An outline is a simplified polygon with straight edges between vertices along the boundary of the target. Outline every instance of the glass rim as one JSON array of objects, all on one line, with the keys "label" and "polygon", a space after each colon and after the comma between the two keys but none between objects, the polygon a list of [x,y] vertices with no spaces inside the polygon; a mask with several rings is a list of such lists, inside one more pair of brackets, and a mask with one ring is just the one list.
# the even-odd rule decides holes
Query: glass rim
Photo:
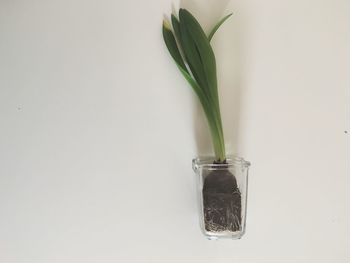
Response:
[{"label": "glass rim", "polygon": [[240,165],[246,168],[248,168],[251,164],[250,162],[245,160],[244,158],[237,156],[227,156],[226,161],[226,163],[214,163],[215,159],[215,157],[199,157],[201,156],[197,157],[192,160],[193,168],[196,169],[206,167],[204,168],[215,169],[221,169],[232,167],[236,165]]}]

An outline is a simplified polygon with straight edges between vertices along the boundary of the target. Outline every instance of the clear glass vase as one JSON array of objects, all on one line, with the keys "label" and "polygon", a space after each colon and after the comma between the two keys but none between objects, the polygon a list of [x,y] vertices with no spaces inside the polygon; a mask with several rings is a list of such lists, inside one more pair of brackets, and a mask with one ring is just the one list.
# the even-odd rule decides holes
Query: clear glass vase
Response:
[{"label": "clear glass vase", "polygon": [[210,239],[226,238],[237,239],[241,238],[245,232],[248,174],[250,163],[239,157],[233,157],[227,159],[225,163],[215,163],[214,158],[199,158],[193,159],[193,169],[197,176],[198,199],[200,220],[200,226],[204,235]]}]

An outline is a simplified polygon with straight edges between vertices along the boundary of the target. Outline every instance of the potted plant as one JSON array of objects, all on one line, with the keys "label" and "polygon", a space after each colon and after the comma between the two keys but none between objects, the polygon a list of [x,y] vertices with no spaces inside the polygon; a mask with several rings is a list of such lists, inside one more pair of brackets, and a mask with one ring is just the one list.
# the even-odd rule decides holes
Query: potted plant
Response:
[{"label": "potted plant", "polygon": [[223,237],[240,238],[245,232],[247,185],[248,168],[250,164],[243,159],[238,157],[226,158],[224,136],[221,117],[217,85],[216,62],[214,53],[210,43],[213,36],[218,29],[231,14],[227,15],[217,23],[207,36],[200,24],[188,10],[180,8],[178,17],[171,15],[171,23],[166,20],[163,21],[163,37],[167,48],[177,66],[196,94],[203,108],[210,130],[215,156],[210,158],[193,158],[193,169],[197,175],[200,218],[202,232],[210,239],[215,239]]}]

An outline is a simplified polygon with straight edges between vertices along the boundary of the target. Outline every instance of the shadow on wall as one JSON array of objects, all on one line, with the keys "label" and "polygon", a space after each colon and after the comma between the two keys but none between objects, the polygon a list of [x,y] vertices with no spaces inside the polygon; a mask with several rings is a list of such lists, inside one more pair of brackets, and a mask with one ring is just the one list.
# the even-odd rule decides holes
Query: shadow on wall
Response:
[{"label": "shadow on wall", "polygon": [[[242,84],[240,79],[242,67],[240,52],[242,45],[241,31],[239,31],[242,23],[237,15],[235,14],[227,20],[217,32],[212,40],[212,45],[216,56],[218,80],[218,86],[220,97],[220,104],[226,147],[227,154],[238,154],[238,146],[240,116],[241,88]],[[235,10],[227,10],[230,12],[225,12],[227,6],[230,0],[181,0],[180,7],[188,9],[199,21],[206,32],[209,32],[214,25],[225,15]],[[193,113],[194,125],[194,132],[197,148],[197,154],[201,156],[213,156],[213,150],[212,143],[208,126],[205,116],[197,98],[195,100]]]}]

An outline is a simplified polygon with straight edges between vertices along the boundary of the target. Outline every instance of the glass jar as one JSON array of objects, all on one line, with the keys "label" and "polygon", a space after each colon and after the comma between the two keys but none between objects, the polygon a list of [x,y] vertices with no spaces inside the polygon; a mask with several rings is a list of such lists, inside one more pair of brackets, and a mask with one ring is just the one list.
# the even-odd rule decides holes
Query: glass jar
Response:
[{"label": "glass jar", "polygon": [[213,158],[197,158],[192,161],[194,171],[197,177],[197,182],[198,198],[200,221],[200,226],[204,235],[210,239],[226,238],[237,239],[241,238],[245,232],[247,196],[248,171],[250,163],[239,157],[228,158],[224,163],[216,163]]}]

